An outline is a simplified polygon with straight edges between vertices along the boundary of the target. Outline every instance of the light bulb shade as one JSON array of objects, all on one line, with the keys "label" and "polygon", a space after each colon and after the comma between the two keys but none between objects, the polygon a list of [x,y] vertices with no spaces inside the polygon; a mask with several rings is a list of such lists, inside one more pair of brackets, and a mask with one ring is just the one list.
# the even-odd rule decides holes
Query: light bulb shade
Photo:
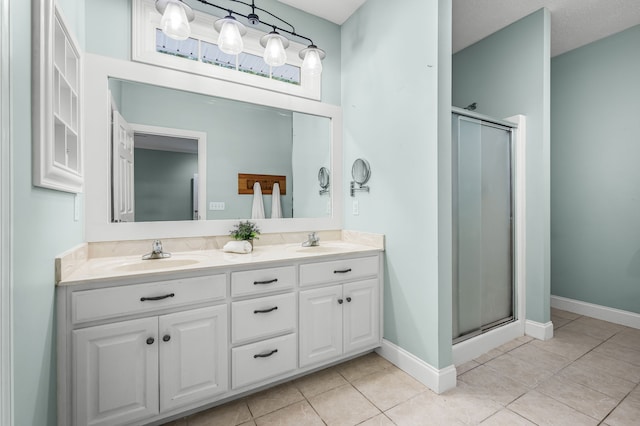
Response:
[{"label": "light bulb shade", "polygon": [[232,55],[236,55],[242,52],[244,46],[243,43],[242,36],[246,34],[247,28],[230,15],[215,22],[213,27],[219,32],[218,43],[218,47],[225,53]]},{"label": "light bulb shade", "polygon": [[310,46],[300,51],[299,55],[302,60],[303,58],[302,70],[306,72],[310,75],[320,75],[322,72],[322,60],[326,55],[324,51],[320,49],[313,45]]},{"label": "light bulb shade", "polygon": [[160,23],[161,28],[164,34],[171,38],[178,40],[185,40],[190,36],[191,32],[189,22],[194,20],[195,16],[193,12],[189,6],[178,0],[156,0],[156,8],[162,15]]},{"label": "light bulb shade", "polygon": [[286,54],[285,49],[289,46],[289,41],[284,37],[274,31],[261,38],[260,43],[265,49],[263,57],[265,62],[272,67],[276,67],[284,65],[286,62]]}]

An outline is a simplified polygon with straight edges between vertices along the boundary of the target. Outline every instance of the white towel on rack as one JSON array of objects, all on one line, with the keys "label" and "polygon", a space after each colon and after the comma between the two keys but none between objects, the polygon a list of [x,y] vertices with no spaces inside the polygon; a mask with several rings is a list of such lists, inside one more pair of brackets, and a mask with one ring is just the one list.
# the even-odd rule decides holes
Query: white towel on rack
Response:
[{"label": "white towel on rack", "polygon": [[277,218],[282,218],[282,212],[280,196],[280,192],[279,183],[277,182],[273,184],[272,195],[272,206],[271,217],[272,219]]},{"label": "white towel on rack", "polygon": [[255,181],[253,188],[254,194],[252,208],[252,219],[264,219],[265,217],[264,205],[260,183]]}]

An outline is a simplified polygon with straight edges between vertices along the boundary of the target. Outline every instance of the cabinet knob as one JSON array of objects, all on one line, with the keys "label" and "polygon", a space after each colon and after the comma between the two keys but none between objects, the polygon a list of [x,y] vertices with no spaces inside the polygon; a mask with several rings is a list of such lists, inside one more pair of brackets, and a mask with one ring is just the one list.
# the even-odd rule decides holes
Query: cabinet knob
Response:
[{"label": "cabinet knob", "polygon": [[343,299],[338,299],[337,302],[338,300],[338,304],[343,304]]},{"label": "cabinet knob", "polygon": [[152,345],[155,341],[156,340],[152,337],[148,337],[150,338],[147,338],[146,342],[148,345]]},{"label": "cabinet knob", "polygon": [[347,302],[351,302],[352,300],[352,298],[351,297],[347,297],[346,300]]},{"label": "cabinet knob", "polygon": [[162,340],[165,342],[166,342],[170,341],[171,337],[170,335],[164,335]]}]

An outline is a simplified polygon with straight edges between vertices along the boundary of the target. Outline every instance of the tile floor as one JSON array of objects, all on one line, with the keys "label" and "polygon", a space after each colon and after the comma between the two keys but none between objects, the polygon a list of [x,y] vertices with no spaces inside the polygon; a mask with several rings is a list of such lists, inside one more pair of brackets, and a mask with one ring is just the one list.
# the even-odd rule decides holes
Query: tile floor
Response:
[{"label": "tile floor", "polygon": [[640,425],[640,331],[568,312],[552,309],[552,319],[556,329],[554,338],[548,341],[539,341],[521,337],[458,367],[458,387],[439,396],[384,359],[373,353],[207,411],[170,423],[171,426],[245,426],[384,425],[532,425]]}]

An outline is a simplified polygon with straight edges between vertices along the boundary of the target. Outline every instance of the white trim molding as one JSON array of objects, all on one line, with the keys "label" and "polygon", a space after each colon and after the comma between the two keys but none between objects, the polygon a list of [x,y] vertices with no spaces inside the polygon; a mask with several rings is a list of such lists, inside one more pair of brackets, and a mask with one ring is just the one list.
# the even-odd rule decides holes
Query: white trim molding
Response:
[{"label": "white trim molding", "polygon": [[436,393],[440,394],[456,387],[457,376],[455,367],[451,365],[441,369],[437,369],[409,352],[385,339],[383,339],[381,347],[375,350],[378,354],[425,385]]},{"label": "white trim molding", "polygon": [[638,329],[640,329],[640,314],[636,313],[581,301],[552,295],[551,298],[551,307],[602,320]]},{"label": "white trim molding", "polygon": [[456,366],[463,364],[476,358],[483,354],[508,342],[524,335],[524,320],[519,320],[512,323],[504,325],[490,331],[453,345],[453,361]]},{"label": "white trim molding", "polygon": [[539,340],[550,340],[553,336],[554,331],[552,322],[542,323],[530,320],[526,320],[525,325],[525,334]]},{"label": "white trim molding", "polygon": [[0,74],[1,78],[0,89],[0,425],[13,425],[13,404],[12,323],[12,260],[11,247],[12,243],[11,228],[12,223],[11,212],[11,171],[11,115],[10,104],[12,94],[10,88],[10,62],[9,0],[1,0],[0,7]]}]

